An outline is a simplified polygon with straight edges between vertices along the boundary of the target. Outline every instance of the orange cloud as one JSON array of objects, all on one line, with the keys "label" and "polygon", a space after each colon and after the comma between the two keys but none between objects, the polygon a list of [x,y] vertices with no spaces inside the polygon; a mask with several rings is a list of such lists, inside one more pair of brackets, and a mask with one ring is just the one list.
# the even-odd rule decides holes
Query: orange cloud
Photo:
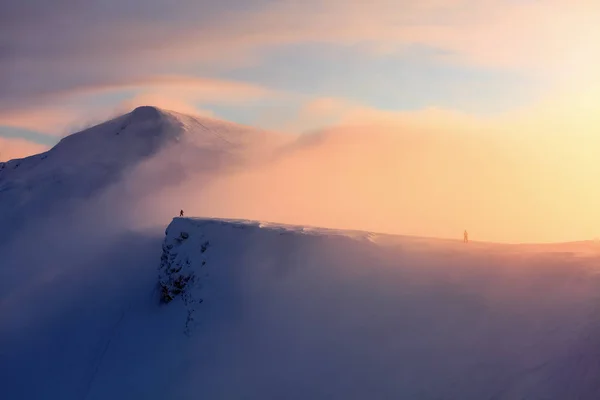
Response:
[{"label": "orange cloud", "polygon": [[8,138],[0,137],[0,161],[6,161],[18,158],[22,158],[48,150],[48,147],[43,145],[20,139]]},{"label": "orange cloud", "polygon": [[39,132],[58,135],[64,127],[73,117],[72,111],[66,108],[56,107],[41,107],[30,109],[12,110],[9,112],[0,112],[0,125],[26,129]]}]

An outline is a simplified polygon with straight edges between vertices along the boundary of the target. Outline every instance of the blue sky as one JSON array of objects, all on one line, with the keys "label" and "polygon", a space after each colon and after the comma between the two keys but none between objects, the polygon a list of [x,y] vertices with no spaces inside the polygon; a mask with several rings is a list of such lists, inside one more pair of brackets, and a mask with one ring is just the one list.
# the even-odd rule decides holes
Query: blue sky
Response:
[{"label": "blue sky", "polygon": [[[516,72],[466,66],[453,65],[438,58],[439,51],[429,47],[415,48],[400,53],[365,56],[364,50],[357,46],[342,46],[331,44],[301,44],[266,52],[262,57],[263,63],[252,67],[244,67],[223,72],[216,76],[222,78],[255,82],[274,89],[310,96],[341,97],[373,107],[388,110],[409,110],[432,106],[484,113],[502,111],[515,106],[514,101],[525,102],[535,94],[536,80]],[[478,101],[482,97],[488,98],[486,102]]]}]

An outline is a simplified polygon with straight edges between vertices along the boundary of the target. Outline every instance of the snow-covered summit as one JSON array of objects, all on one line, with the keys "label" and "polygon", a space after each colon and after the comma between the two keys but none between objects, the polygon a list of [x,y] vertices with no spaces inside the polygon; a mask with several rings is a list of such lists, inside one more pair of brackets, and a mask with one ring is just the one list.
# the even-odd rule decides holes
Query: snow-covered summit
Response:
[{"label": "snow-covered summit", "polygon": [[140,119],[145,120],[158,119],[165,114],[160,108],[153,106],[140,106],[136,108],[131,112],[131,119]]},{"label": "snow-covered summit", "polygon": [[268,140],[281,141],[281,136],[275,133],[213,118],[188,115],[151,106],[141,106],[128,113],[65,137],[53,148],[47,152],[22,159],[5,162],[3,171],[35,165],[34,161],[58,158],[60,162],[95,161],[112,161],[120,159],[124,156],[142,157],[150,155],[171,142],[185,139],[195,145],[213,145],[225,148],[235,146],[265,144]]},{"label": "snow-covered summit", "polygon": [[242,144],[257,145],[265,143],[267,139],[279,137],[276,134],[237,124],[212,118],[187,115],[150,106],[141,106],[128,113],[63,138],[57,145],[47,152],[22,159],[13,160],[0,164],[0,180],[6,175],[19,174],[34,169],[44,161],[44,169],[58,164],[75,166],[95,163],[121,165],[131,164],[155,153],[165,146],[183,140],[192,145],[210,147],[214,150],[225,150]]}]

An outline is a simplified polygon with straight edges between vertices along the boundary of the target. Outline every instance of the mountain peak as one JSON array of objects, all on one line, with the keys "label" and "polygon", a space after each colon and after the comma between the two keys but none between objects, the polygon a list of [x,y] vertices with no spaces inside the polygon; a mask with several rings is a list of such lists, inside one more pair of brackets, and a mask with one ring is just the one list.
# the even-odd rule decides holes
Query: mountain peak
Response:
[{"label": "mountain peak", "polygon": [[132,117],[137,120],[150,120],[159,119],[164,113],[162,110],[154,106],[150,106],[146,105],[147,106],[140,106],[134,109],[131,113]]}]

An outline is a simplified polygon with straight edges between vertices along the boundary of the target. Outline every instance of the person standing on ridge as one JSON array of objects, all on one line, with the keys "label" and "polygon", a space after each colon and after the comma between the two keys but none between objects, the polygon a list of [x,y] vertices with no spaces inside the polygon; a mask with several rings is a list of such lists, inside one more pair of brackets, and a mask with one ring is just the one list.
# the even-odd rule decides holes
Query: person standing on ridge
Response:
[{"label": "person standing on ridge", "polygon": [[183,217],[184,215],[184,214],[183,210],[180,210],[180,217]]},{"label": "person standing on ridge", "polygon": [[466,229],[464,232],[463,238],[464,237],[463,241],[465,242],[463,243],[468,243],[468,233]]}]

